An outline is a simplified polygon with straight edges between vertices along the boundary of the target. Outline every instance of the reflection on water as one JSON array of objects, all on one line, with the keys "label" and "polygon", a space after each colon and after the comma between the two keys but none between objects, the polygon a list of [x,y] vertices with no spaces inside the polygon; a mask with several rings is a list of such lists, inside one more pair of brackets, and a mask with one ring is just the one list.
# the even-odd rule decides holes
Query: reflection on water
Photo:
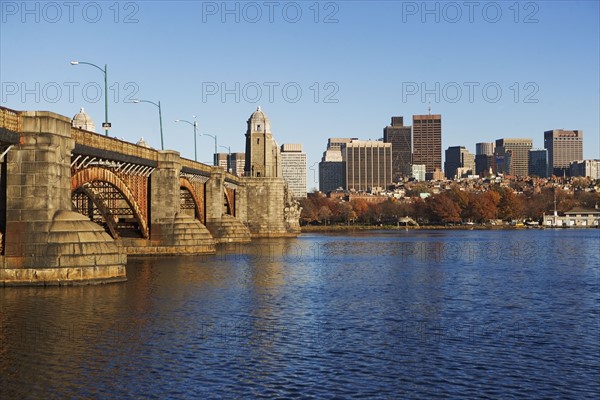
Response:
[{"label": "reflection on water", "polygon": [[596,230],[524,231],[410,231],[320,235],[308,234],[296,239],[262,240],[246,245],[221,246],[218,255],[130,260],[127,283],[84,287],[0,289],[0,385],[3,398],[42,397],[258,397],[325,396],[352,397],[562,397],[595,398],[600,392],[600,284],[600,232]]}]

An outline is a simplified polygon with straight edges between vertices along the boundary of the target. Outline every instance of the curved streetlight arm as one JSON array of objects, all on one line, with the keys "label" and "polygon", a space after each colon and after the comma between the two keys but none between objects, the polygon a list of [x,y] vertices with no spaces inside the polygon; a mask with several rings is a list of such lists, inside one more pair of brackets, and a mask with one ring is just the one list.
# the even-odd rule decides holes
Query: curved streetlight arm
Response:
[{"label": "curved streetlight arm", "polygon": [[197,132],[196,134],[197,126],[197,121],[195,120],[195,116],[192,117],[194,117],[194,121],[193,123],[187,120],[183,120],[181,119],[175,120],[176,124],[178,122],[184,122],[188,124],[193,126],[194,130],[194,160],[197,161]]},{"label": "curved streetlight arm", "polygon": [[[200,136],[208,136],[213,138],[214,140],[214,154],[217,154],[218,152],[217,137],[218,136],[204,133],[201,133]],[[214,160],[214,165],[217,166],[216,160]]]},{"label": "curved streetlight arm", "polygon": [[132,99],[133,103],[149,103],[154,105],[158,107],[159,115],[160,133],[161,139],[161,150],[164,150],[163,128],[162,123],[162,114],[160,101],[157,103],[148,100],[136,99]]},{"label": "curved streetlight arm", "polygon": [[83,64],[92,66],[100,70],[104,73],[106,73],[106,69],[104,69],[97,65],[92,63],[80,61],[70,61],[71,65],[78,65]]},{"label": "curved streetlight arm", "polygon": [[73,65],[77,65],[81,64],[93,66],[103,72],[104,76],[104,82],[105,90],[104,88],[105,106],[105,119],[104,123],[106,124],[104,127],[105,132],[105,136],[108,136],[108,129],[109,125],[108,118],[108,90],[107,65],[106,63],[104,69],[97,65],[92,63],[80,61],[71,61],[70,64]]},{"label": "curved streetlight arm", "polygon": [[196,126],[195,122],[193,123],[189,121],[185,120],[178,119],[178,120],[173,121],[177,123],[180,122],[184,122],[192,126]]},{"label": "curved streetlight arm", "polygon": [[133,103],[149,103],[155,105],[156,107],[160,107],[160,105],[154,102],[146,100],[136,99],[132,99]]}]

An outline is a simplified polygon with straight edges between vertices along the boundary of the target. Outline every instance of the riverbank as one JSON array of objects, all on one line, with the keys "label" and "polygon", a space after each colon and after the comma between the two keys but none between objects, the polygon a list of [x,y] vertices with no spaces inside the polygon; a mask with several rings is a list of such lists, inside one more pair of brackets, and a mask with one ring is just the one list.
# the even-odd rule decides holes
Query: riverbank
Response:
[{"label": "riverbank", "polygon": [[598,229],[598,226],[585,226],[581,225],[575,226],[549,227],[540,226],[492,225],[434,225],[412,226],[380,225],[323,225],[317,226],[307,225],[301,227],[301,233],[316,232],[333,232],[356,231],[381,230],[397,231],[408,230],[512,230],[535,229]]},{"label": "riverbank", "polygon": [[407,226],[385,225],[306,225],[301,227],[301,232],[326,232],[349,231],[376,230],[509,230],[520,229],[541,228],[539,227],[518,226],[504,225],[447,225]]}]

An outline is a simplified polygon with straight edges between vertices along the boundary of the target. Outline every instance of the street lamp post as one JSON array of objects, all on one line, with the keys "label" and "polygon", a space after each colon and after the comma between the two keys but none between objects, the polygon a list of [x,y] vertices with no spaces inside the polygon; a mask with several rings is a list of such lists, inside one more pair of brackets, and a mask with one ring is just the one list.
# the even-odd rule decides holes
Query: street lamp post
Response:
[{"label": "street lamp post", "polygon": [[164,150],[163,129],[162,118],[161,105],[159,100],[157,104],[151,101],[138,99],[134,99],[133,102],[136,103],[141,103],[143,102],[152,104],[158,107],[159,115],[160,130],[161,142],[161,150]]},{"label": "street lamp post", "polygon": [[108,88],[107,69],[107,65],[106,63],[104,69],[92,63],[80,61],[71,61],[70,64],[75,65],[83,64],[92,66],[98,69],[103,72],[104,76],[104,86],[105,108],[105,117],[103,127],[105,131],[105,135],[108,136],[108,131],[110,127],[110,123],[108,121]]},{"label": "street lamp post", "polygon": [[228,150],[227,167],[227,172],[231,172],[231,150],[230,146],[222,146],[222,145],[218,147],[221,147]]},{"label": "street lamp post", "polygon": [[[217,145],[217,136],[204,133],[203,135],[201,132],[200,136],[208,136],[213,138],[214,140],[214,154],[216,155],[218,151],[217,150],[218,146]],[[218,166],[217,160],[214,157],[216,156],[213,156],[213,164],[216,166]]]},{"label": "street lamp post", "polygon": [[195,115],[193,116],[194,120],[193,123],[189,121],[185,120],[180,120],[182,119],[175,120],[176,124],[178,122],[184,122],[193,126],[194,130],[194,160],[197,161],[197,143],[196,139],[197,131],[197,124],[196,117]]}]

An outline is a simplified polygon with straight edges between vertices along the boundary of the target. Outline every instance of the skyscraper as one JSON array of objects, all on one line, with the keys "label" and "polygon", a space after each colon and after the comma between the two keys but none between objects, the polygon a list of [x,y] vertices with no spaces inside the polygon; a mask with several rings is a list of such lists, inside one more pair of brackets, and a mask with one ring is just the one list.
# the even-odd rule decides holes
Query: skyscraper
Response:
[{"label": "skyscraper", "polygon": [[442,167],[441,133],[442,135],[442,119],[440,114],[430,114],[426,115],[413,115],[413,151],[412,164],[425,164],[427,174],[431,175],[437,167],[440,171]]},{"label": "skyscraper", "polygon": [[475,164],[474,155],[469,150],[462,146],[450,146],[445,152],[444,172],[447,179],[453,179],[456,177],[460,178],[457,174],[457,169],[462,168],[460,169],[470,170],[473,175],[475,171]]},{"label": "skyscraper", "polygon": [[281,165],[279,148],[272,136],[269,118],[264,113],[259,106],[257,109],[250,117],[247,122],[248,125],[246,135],[246,150],[245,154],[246,158],[244,175],[255,177],[281,177]]},{"label": "skyscraper", "polygon": [[342,148],[343,157],[346,164],[346,188],[349,190],[366,191],[375,188],[387,188],[392,182],[392,144],[379,141],[371,141],[353,140]]},{"label": "skyscraper", "polygon": [[496,172],[516,176],[527,176],[529,172],[529,151],[532,147],[532,139],[512,138],[505,138],[496,140],[496,146],[494,156],[495,160]]},{"label": "skyscraper", "polygon": [[494,148],[495,148],[494,142],[479,142],[481,143],[476,143],[476,155],[488,155],[492,156],[494,152]]},{"label": "skyscraper", "polygon": [[475,173],[481,176],[485,176],[489,174],[490,169],[493,165],[493,158],[495,147],[494,142],[481,142],[476,144],[475,167]]},{"label": "skyscraper", "polygon": [[569,166],[571,162],[583,159],[583,131],[579,130],[569,130],[557,129],[544,132],[544,148],[548,150],[548,161],[550,173],[554,175],[561,176],[564,174],[569,174]]},{"label": "skyscraper", "polygon": [[404,126],[403,121],[403,117],[391,117],[391,125],[384,128],[383,135],[384,142],[392,144],[392,176],[394,181],[399,181],[404,177],[411,177],[412,151],[412,131],[411,126]]},{"label": "skyscraper", "polygon": [[229,162],[229,154],[227,153],[216,153],[212,156],[214,156],[214,164],[215,166],[219,166],[224,169],[222,170],[229,171],[230,167]]},{"label": "skyscraper", "polygon": [[529,175],[544,178],[548,176],[547,149],[531,149],[529,152]]},{"label": "skyscraper", "polygon": [[236,153],[232,153],[230,157],[230,163],[231,173],[232,173],[238,176],[242,176],[244,175],[245,163],[245,153],[242,153],[238,152]]},{"label": "skyscraper", "polygon": [[289,189],[293,193],[293,197],[298,198],[306,197],[307,193],[306,172],[306,153],[302,152],[302,144],[283,144],[281,147],[281,157],[282,177],[287,181]]},{"label": "skyscraper", "polygon": [[342,153],[342,146],[345,144],[358,139],[356,138],[330,138],[327,145],[327,149],[323,154],[322,160],[319,164],[319,190],[324,193],[328,193],[337,189],[346,187],[346,168]]},{"label": "skyscraper", "polygon": [[580,176],[589,177],[593,179],[600,179],[600,159],[593,160],[589,159],[587,160],[580,160],[572,162],[570,166],[570,176]]}]

